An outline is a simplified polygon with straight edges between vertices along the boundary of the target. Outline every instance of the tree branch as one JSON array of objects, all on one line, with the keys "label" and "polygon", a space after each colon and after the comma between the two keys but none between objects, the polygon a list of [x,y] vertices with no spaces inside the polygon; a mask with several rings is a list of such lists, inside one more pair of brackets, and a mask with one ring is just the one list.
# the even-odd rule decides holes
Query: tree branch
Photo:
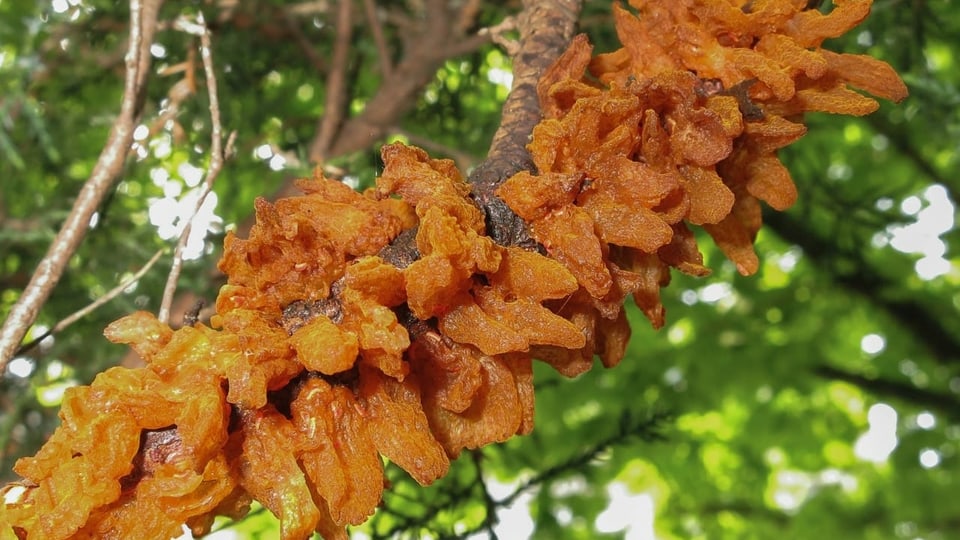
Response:
[{"label": "tree branch", "polygon": [[[918,343],[929,351],[934,361],[943,364],[955,364],[960,361],[960,339],[947,323],[954,319],[945,313],[938,315],[931,307],[925,305],[915,298],[893,298],[889,292],[900,286],[900,282],[886,278],[857,253],[847,253],[851,257],[858,257],[854,265],[855,271],[845,272],[830,271],[830,276],[836,284],[852,292],[857,293],[882,310],[902,327],[911,332]],[[836,248],[826,239],[822,238],[806,224],[787,213],[771,212],[764,214],[764,222],[783,239],[799,246],[814,260],[825,261],[836,256]]]},{"label": "tree branch", "polygon": [[417,37],[410,40],[402,58],[391,72],[391,76],[384,79],[377,92],[368,102],[361,113],[345,122],[327,152],[327,156],[340,156],[367,148],[383,137],[404,113],[410,109],[415,102],[415,97],[434,76],[445,60],[476,49],[481,45],[489,42],[489,36],[474,36],[464,37],[457,30],[445,0],[425,0],[423,10],[424,16],[418,20],[418,28],[408,33]]},{"label": "tree branch", "polygon": [[524,0],[524,11],[520,14],[518,24],[520,31],[519,50],[513,60],[513,86],[503,108],[500,126],[494,135],[487,158],[470,176],[474,197],[487,213],[489,234],[498,243],[505,245],[532,245],[525,224],[493,193],[505,180],[517,172],[535,168],[526,146],[533,129],[540,119],[540,109],[537,91],[537,82],[544,71],[566,50],[574,33],[582,2],[575,0]]},{"label": "tree branch", "polygon": [[114,123],[107,141],[90,176],[82,188],[68,217],[35,272],[30,282],[12,308],[0,332],[0,372],[1,374],[58,281],[71,257],[79,246],[89,227],[90,220],[105,196],[112,188],[122,169],[145,98],[145,89],[150,63],[150,48],[156,29],[158,12],[163,0],[130,0],[130,19],[129,44],[125,59],[125,82],[120,112]]},{"label": "tree branch", "polygon": [[321,164],[325,159],[342,123],[346,98],[346,75],[352,36],[352,12],[350,0],[340,0],[337,13],[336,38],[334,43],[332,65],[327,79],[324,111],[318,126],[318,133],[312,142],[309,152],[309,160],[316,164]]},{"label": "tree branch", "polygon": [[496,510],[510,506],[524,493],[538,486],[542,486],[573,471],[581,470],[603,453],[613,447],[624,444],[632,439],[637,438],[647,443],[652,443],[666,440],[666,436],[660,431],[664,423],[672,418],[671,414],[662,412],[654,413],[643,419],[638,419],[628,410],[622,410],[617,431],[564,461],[542,470],[532,477],[521,483],[508,495],[502,499],[486,501],[487,513],[483,522],[472,529],[465,532],[461,537],[467,537],[482,530],[490,528],[496,523]]},{"label": "tree branch", "polygon": [[79,320],[87,316],[101,306],[111,301],[144,276],[163,255],[165,248],[159,250],[132,276],[84,307],[56,323],[51,329],[22,346],[17,350],[16,355],[23,354],[51,335],[57,334]]},{"label": "tree branch", "polygon": [[820,365],[813,368],[813,373],[818,377],[848,382],[880,397],[893,398],[924,407],[929,407],[954,420],[960,418],[960,399],[954,396],[922,389],[907,383],[868,377],[857,373],[851,373],[829,365]]},{"label": "tree branch", "polygon": [[938,170],[922,153],[905,130],[892,125],[877,114],[866,116],[867,123],[877,132],[888,138],[896,151],[910,162],[924,175],[945,188],[953,201],[960,201],[960,184],[954,175],[945,174]]},{"label": "tree branch", "polygon": [[300,28],[299,23],[291,14],[289,7],[280,9],[281,16],[282,16],[289,32],[303,53],[310,62],[314,70],[321,74],[327,70],[327,64],[326,60],[322,58]]},{"label": "tree branch", "polygon": [[378,52],[378,62],[381,70],[381,74],[384,80],[388,79],[393,71],[392,62],[380,22],[377,16],[376,7],[374,0],[363,0],[364,9],[370,31]]},{"label": "tree branch", "polygon": [[191,23],[182,20],[178,21],[178,28],[192,34],[200,36],[200,50],[206,81],[211,122],[211,138],[210,163],[203,187],[194,209],[186,220],[175,250],[171,267],[163,294],[157,320],[168,324],[175,292],[183,261],[182,253],[190,237],[193,219],[199,212],[223,167],[225,155],[233,143],[236,133],[231,133],[228,139],[226,152],[223,146],[223,133],[217,87],[217,81],[212,54],[212,47],[210,33],[201,13],[196,23]]}]

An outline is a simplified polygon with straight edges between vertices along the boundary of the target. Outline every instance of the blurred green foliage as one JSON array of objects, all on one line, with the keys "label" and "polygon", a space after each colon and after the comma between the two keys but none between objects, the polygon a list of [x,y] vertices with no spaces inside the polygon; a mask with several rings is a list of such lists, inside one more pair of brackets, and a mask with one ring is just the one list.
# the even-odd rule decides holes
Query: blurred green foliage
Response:
[{"label": "blurred green foliage", "polygon": [[[700,243],[714,275],[698,280],[678,275],[664,292],[669,324],[657,333],[633,310],[634,336],[621,366],[565,380],[544,366],[537,366],[537,426],[534,434],[463,456],[437,485],[422,489],[397,468],[387,468],[391,487],[374,519],[356,530],[370,537],[455,537],[495,530],[504,538],[720,538],[960,538],[960,513],[953,497],[960,492],[960,274],[955,223],[960,164],[960,11],[952,0],[876,0],[871,18],[849,36],[827,43],[834,50],[877,56],[891,62],[909,84],[912,97],[864,119],[809,116],[810,134],[782,154],[800,189],[800,202],[785,215],[768,214],[757,248],[763,262],[759,275],[742,278],[707,240]],[[111,1],[0,0],[0,318],[15,301],[92,169],[120,103],[126,13]],[[333,33],[327,12],[292,15],[278,2],[243,0],[231,10],[210,2],[202,5],[212,23],[224,128],[237,131],[236,151],[215,187],[218,214],[228,228],[245,222],[257,196],[269,196],[290,179],[310,173],[305,157],[324,106],[326,74],[308,59],[295,36],[306,38],[319,58],[329,60]],[[156,250],[171,245],[151,222],[151,205],[163,197],[174,200],[189,191],[185,176],[208,163],[210,124],[203,78],[171,119],[154,126],[185,73],[167,69],[186,61],[193,39],[166,29],[158,34],[141,155],[132,155],[119,186],[107,201],[29,337],[39,334],[135,272]],[[19,357],[0,381],[0,475],[9,480],[15,458],[34,451],[56,425],[58,396],[67,385],[89,382],[96,373],[119,362],[126,352],[99,337],[106,323],[137,308],[156,311],[169,263],[159,265],[112,303]],[[466,166],[479,162],[498,123],[510,60],[490,46],[447,60],[389,135],[415,141]],[[357,23],[351,56],[350,106],[356,113],[381,88],[378,51],[361,21]],[[223,229],[214,226],[204,256],[188,263],[179,288],[210,300],[216,296],[215,264]],[[614,47],[607,3],[587,2],[581,26],[603,51]],[[377,148],[333,159],[347,176],[366,186],[379,171]],[[275,538],[275,519],[261,510],[240,523],[217,525],[241,538]],[[484,3],[477,25],[493,24],[519,9],[516,2]],[[378,2],[384,13],[408,13],[419,3]],[[400,55],[400,31],[385,23],[387,43]],[[162,18],[173,20],[185,6],[171,3]]]}]

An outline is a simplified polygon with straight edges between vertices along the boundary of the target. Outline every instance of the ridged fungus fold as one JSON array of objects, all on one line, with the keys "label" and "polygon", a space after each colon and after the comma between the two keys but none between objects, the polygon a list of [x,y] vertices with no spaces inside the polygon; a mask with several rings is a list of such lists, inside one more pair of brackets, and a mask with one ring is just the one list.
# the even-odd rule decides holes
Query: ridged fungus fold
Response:
[{"label": "ridged fungus fold", "polygon": [[[891,67],[873,58],[821,50],[823,40],[846,33],[867,16],[871,0],[836,0],[830,14],[806,9],[806,0],[631,0],[632,11],[615,4],[614,19],[623,48],[594,57],[586,36],[579,36],[539,82],[538,93],[543,117],[527,146],[537,170],[517,173],[499,187],[498,196],[526,223],[539,249],[500,246],[486,234],[485,214],[470,195],[471,186],[449,160],[433,160],[421,149],[395,144],[383,148],[385,168],[375,187],[360,193],[323,176],[299,182],[303,196],[255,203],[256,223],[245,240],[228,234],[220,266],[229,282],[220,290],[212,322],[173,330],[146,312],[135,313],[111,324],[104,333],[112,342],[129,344],[146,362],[141,369],[110,368],[86,386],[67,389],[60,413],[62,424],[38,453],[15,464],[24,492],[0,509],[0,538],[168,538],[178,536],[184,523],[198,536],[210,531],[215,515],[242,517],[255,499],[280,518],[283,539],[302,539],[317,531],[327,539],[346,539],[345,526],[363,523],[374,511],[385,487],[381,455],[425,485],[443,476],[462,450],[504,440],[533,429],[533,358],[571,377],[591,368],[595,354],[607,368],[621,362],[630,332],[622,305],[630,295],[656,328],[665,322],[658,291],[669,282],[671,267],[692,275],[707,275],[692,227],[702,227],[744,275],[758,270],[752,242],[761,224],[760,201],[780,211],[794,203],[797,189],[775,152],[804,135],[803,113],[815,111],[860,115],[874,111],[878,104],[852,87],[896,102],[906,97],[906,88]],[[411,236],[417,255],[402,265],[390,260],[387,248],[403,235]]]}]

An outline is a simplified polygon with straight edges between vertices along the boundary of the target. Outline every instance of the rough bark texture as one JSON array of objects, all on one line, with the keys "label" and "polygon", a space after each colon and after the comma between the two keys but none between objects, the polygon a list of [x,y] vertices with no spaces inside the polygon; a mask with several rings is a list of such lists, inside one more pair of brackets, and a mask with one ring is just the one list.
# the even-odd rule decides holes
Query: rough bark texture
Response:
[{"label": "rough bark texture", "polygon": [[[508,178],[519,171],[536,169],[525,146],[541,116],[536,84],[545,70],[565,51],[573,37],[582,2],[575,0],[526,0],[518,22],[520,33],[519,49],[513,60],[513,86],[503,108],[500,126],[494,136],[486,159],[469,176],[474,199],[486,215],[488,235],[497,243],[504,246],[514,245],[535,250],[538,245],[530,236],[525,223],[495,194],[496,189]],[[408,231],[379,253],[384,259],[399,268],[404,268],[420,257],[415,245],[415,231]]]},{"label": "rough bark texture", "polygon": [[525,225],[493,192],[508,178],[521,170],[535,170],[526,146],[534,127],[540,119],[540,109],[537,94],[537,82],[542,74],[567,47],[574,34],[582,3],[576,0],[526,0],[518,24],[520,31],[519,50],[513,60],[513,86],[503,109],[500,126],[493,138],[487,158],[470,176],[474,197],[487,214],[488,233],[495,242],[502,245],[518,245],[531,248],[536,244],[530,237]]}]

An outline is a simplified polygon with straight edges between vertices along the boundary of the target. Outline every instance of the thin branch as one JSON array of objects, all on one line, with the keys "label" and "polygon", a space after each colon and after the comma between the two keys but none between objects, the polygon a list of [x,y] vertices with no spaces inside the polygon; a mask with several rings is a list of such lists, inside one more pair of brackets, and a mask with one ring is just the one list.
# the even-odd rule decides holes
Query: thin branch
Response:
[{"label": "thin branch", "polygon": [[[454,486],[441,491],[442,498],[438,498],[436,502],[425,509],[424,513],[416,516],[404,514],[389,507],[388,502],[384,505],[393,517],[400,518],[383,534],[374,532],[372,539],[377,540],[391,538],[395,538],[402,533],[421,529],[427,526],[430,521],[443,511],[467,499],[474,489],[474,485],[471,483],[466,485]],[[392,491],[393,496],[397,496],[396,491]],[[404,502],[418,502],[408,500]]]},{"label": "thin branch", "polygon": [[[196,93],[196,55],[193,49],[191,48],[185,61],[160,71],[156,74],[162,77],[182,72],[183,77],[171,85],[166,94],[166,99],[161,102],[161,108],[158,115],[150,124],[145,140],[149,140],[166,127],[169,121],[176,122],[176,118],[180,113],[181,107],[185,101]],[[130,152],[136,151],[139,145],[134,144]]]},{"label": "thin branch", "polygon": [[483,476],[483,468],[482,464],[483,454],[481,449],[470,450],[471,456],[476,473],[477,481],[482,492],[486,514],[485,518],[481,526],[493,540],[498,540],[498,535],[496,534],[495,527],[499,522],[499,517],[497,514],[498,507],[497,502],[490,493]]},{"label": "thin branch", "polygon": [[313,141],[309,152],[310,160],[315,163],[320,164],[324,161],[343,121],[346,98],[346,74],[352,35],[352,12],[350,0],[339,0],[336,30],[336,38],[334,43],[332,63],[326,86],[326,97],[323,115],[320,120],[317,137]]},{"label": "thin branch", "polygon": [[133,139],[133,134],[145,95],[145,84],[150,62],[149,48],[156,26],[157,15],[162,0],[130,0],[130,25],[128,50],[125,57],[125,82],[120,112],[114,123],[107,141],[90,176],[81,189],[70,213],[27,286],[11,310],[0,332],[0,372],[1,374],[65,270],[66,266],[87,232],[91,218],[106,195],[113,187],[121,171]]},{"label": "thin branch", "polygon": [[330,6],[330,2],[323,0],[317,1],[308,1],[287,5],[283,9],[292,15],[299,17],[308,17],[317,16],[329,12]]},{"label": "thin branch", "polygon": [[376,93],[366,104],[362,112],[345,122],[328,149],[327,157],[343,155],[368,148],[384,135],[416,101],[416,96],[435,76],[437,71],[447,59],[475,50],[489,41],[489,36],[474,36],[464,37],[457,31],[455,22],[445,0],[425,0],[422,10],[423,17],[410,17],[410,27],[403,30],[403,34],[411,37],[405,44],[403,56],[393,68],[390,78],[382,81]]},{"label": "thin branch", "polygon": [[912,404],[933,409],[953,420],[960,418],[958,411],[960,406],[960,400],[957,396],[933,391],[917,387],[910,383],[879,378],[872,378],[861,374],[848,372],[830,365],[819,365],[813,368],[813,373],[817,376],[825,379],[840,380],[858,386],[864,390],[874,394],[878,397],[899,399]]},{"label": "thin branch", "polygon": [[384,80],[388,79],[392,73],[393,67],[381,24],[377,16],[374,0],[364,0],[363,2],[368,25],[370,28],[373,39],[378,52],[378,60],[380,67],[382,76]]},{"label": "thin branch", "polygon": [[462,34],[466,34],[475,24],[481,8],[482,6],[482,0],[466,0],[460,9],[457,18],[457,29]]},{"label": "thin branch", "polygon": [[161,248],[135,274],[89,304],[60,321],[45,333],[20,347],[14,355],[18,356],[24,354],[49,336],[59,333],[77,321],[85,317],[103,305],[109,302],[122,293],[139,280],[154,266],[166,250]]},{"label": "thin branch", "polygon": [[955,175],[944,174],[936,168],[934,164],[923,156],[921,150],[908,135],[904,129],[892,125],[877,114],[867,116],[866,121],[876,131],[889,139],[894,148],[923,174],[933,181],[942,185],[947,191],[953,201],[960,201],[960,184],[956,180]]},{"label": "thin branch", "polygon": [[691,509],[701,516],[715,516],[727,513],[734,513],[753,522],[760,519],[784,527],[788,525],[792,516],[779,510],[768,507],[762,504],[758,505],[747,499],[730,501],[726,500],[713,501],[700,504]]},{"label": "thin branch", "polygon": [[314,70],[320,73],[326,72],[327,67],[326,60],[319,55],[313,45],[300,28],[298,20],[292,14],[289,8],[283,8],[281,12],[288,30],[293,37],[298,46],[310,62]]},{"label": "thin branch", "polygon": [[[204,184],[194,210],[187,219],[174,253],[171,269],[165,287],[157,319],[165,323],[169,322],[170,310],[183,262],[182,254],[190,235],[193,219],[198,213],[213,187],[213,183],[223,168],[225,152],[223,147],[221,117],[217,86],[217,81],[212,54],[212,48],[209,30],[201,13],[197,18],[197,22],[193,23],[181,19],[177,21],[177,29],[200,36],[201,45],[200,50],[204,70],[209,101],[209,108],[212,126],[211,131],[211,158]],[[236,133],[232,132],[228,138],[227,150],[232,146]]]},{"label": "thin branch", "polygon": [[[383,82],[375,95],[367,103],[362,113],[353,117],[342,126],[328,151],[328,156],[338,156],[366,148],[382,137],[412,105],[415,96],[433,77],[447,59],[471,52],[490,42],[492,34],[488,31],[468,36],[463,35],[464,17],[474,12],[466,8],[458,14],[452,14],[443,0],[425,1],[422,18],[413,19],[420,24],[405,31],[406,35],[417,36],[408,42],[402,58],[393,69],[392,76]],[[535,79],[565,48],[572,35],[581,4],[581,0],[526,0],[524,9],[534,14],[525,21],[518,21],[521,27],[529,29],[527,41],[533,44],[514,66],[515,76],[515,88],[532,77],[535,100]],[[539,120],[539,108],[534,111],[529,128]],[[524,65],[532,66],[530,73],[525,76]],[[519,146],[526,145],[525,136]],[[505,113],[505,121],[511,117]],[[521,45],[524,38],[521,33]]]},{"label": "thin branch", "polygon": [[518,55],[520,46],[516,40],[507,37],[506,34],[517,29],[517,22],[516,18],[511,16],[503,19],[500,23],[480,30],[477,35],[489,35],[492,42],[501,47],[506,51],[509,56],[514,57]]},{"label": "thin branch", "polygon": [[[574,471],[581,470],[610,449],[636,439],[649,443],[663,441],[667,438],[662,432],[663,426],[673,418],[672,413],[660,411],[640,417],[628,410],[622,410],[620,416],[617,429],[610,435],[555,465],[542,469],[535,475],[522,482],[508,495],[501,499],[494,499],[486,490],[486,486],[482,479],[482,454],[478,449],[470,451],[478,478],[443,487],[441,493],[418,515],[410,515],[396,511],[386,499],[377,516],[389,514],[392,518],[390,528],[382,533],[374,532],[371,537],[376,540],[396,537],[402,533],[413,534],[420,530],[430,530],[440,538],[469,538],[482,530],[491,533],[498,520],[497,510],[511,506],[523,494]],[[486,512],[483,521],[466,531],[460,531],[456,534],[445,534],[432,529],[431,523],[441,512],[448,511],[472,497],[478,486],[484,490]],[[391,492],[392,498],[399,495]],[[412,501],[404,501],[407,505]]]},{"label": "thin branch", "polygon": [[[864,259],[862,253],[847,250],[842,253],[853,262],[852,271],[829,268],[827,274],[836,285],[859,295],[884,312],[894,321],[913,335],[920,346],[928,351],[933,361],[941,364],[956,366],[960,361],[960,337],[953,330],[955,317],[951,317],[948,308],[941,309],[930,302],[924,302],[921,295],[916,294],[908,297],[895,294],[896,290],[902,286],[902,279],[888,277],[879,269]],[[838,247],[830,240],[790,213],[774,212],[765,212],[763,217],[765,225],[786,241],[801,247],[810,258],[823,264],[836,259]]]},{"label": "thin branch", "polygon": [[449,44],[449,48],[445,50],[444,58],[440,60],[442,61],[449,58],[453,58],[471,53],[476,50],[485,45],[492,42],[491,33],[485,32],[481,29],[478,33],[464,37],[457,41]]},{"label": "thin branch", "polygon": [[624,443],[630,439],[636,437],[645,442],[650,443],[666,440],[665,436],[659,431],[663,423],[669,421],[672,417],[671,413],[657,412],[642,420],[636,421],[629,410],[624,410],[621,414],[618,431],[599,441],[580,454],[573,456],[565,461],[541,471],[516,487],[512,493],[497,501],[497,507],[505,507],[510,505],[521,495],[532,488],[559,477],[568,472],[584,467],[610,448]]}]

